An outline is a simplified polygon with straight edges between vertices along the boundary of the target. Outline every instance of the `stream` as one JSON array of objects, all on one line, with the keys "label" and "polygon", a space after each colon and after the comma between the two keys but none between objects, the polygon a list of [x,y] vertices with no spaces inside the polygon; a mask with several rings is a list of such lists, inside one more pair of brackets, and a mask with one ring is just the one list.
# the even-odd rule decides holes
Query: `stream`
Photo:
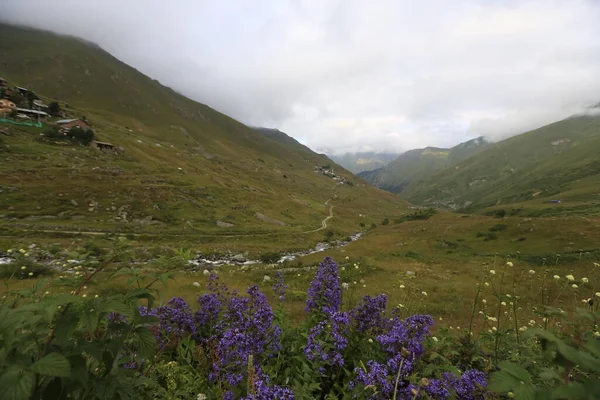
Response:
[{"label": "stream", "polygon": [[[344,247],[353,242],[358,240],[363,236],[363,232],[359,232],[349,236],[349,240],[338,240],[330,243],[324,242],[317,243],[313,248],[306,250],[294,252],[287,252],[282,254],[276,264],[282,264],[289,261],[292,261],[298,258],[317,253],[322,252],[326,250]],[[210,266],[217,267],[225,265],[237,265],[242,266],[262,263],[262,261],[255,259],[248,259],[242,254],[232,255],[222,255],[217,257],[203,258],[201,255],[195,259],[190,261],[190,264],[198,267],[205,266]]]}]

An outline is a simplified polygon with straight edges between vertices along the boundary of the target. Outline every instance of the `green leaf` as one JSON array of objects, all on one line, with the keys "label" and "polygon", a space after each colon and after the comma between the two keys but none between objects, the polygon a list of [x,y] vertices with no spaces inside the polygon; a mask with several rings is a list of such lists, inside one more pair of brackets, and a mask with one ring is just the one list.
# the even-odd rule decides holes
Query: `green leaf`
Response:
[{"label": "green leaf", "polygon": [[35,375],[33,372],[27,371],[18,366],[10,366],[0,377],[0,398],[3,400],[28,400],[34,391],[35,383]]},{"label": "green leaf", "polygon": [[110,299],[103,302],[99,307],[99,311],[102,315],[102,313],[109,313],[113,312],[130,318],[133,314],[132,307],[122,301],[119,301],[114,299]]},{"label": "green leaf", "polygon": [[72,368],[71,378],[78,382],[85,387],[89,379],[89,375],[88,373],[86,361],[83,356],[79,355],[73,355],[68,357],[70,363]]},{"label": "green leaf", "polygon": [[58,353],[50,353],[41,359],[37,361],[31,366],[31,370],[39,374],[47,376],[58,377],[66,377],[70,376],[71,367],[67,358],[62,355]]},{"label": "green leaf", "polygon": [[66,345],[72,337],[73,333],[76,329],[79,321],[78,315],[74,312],[67,312],[59,317],[56,322],[55,327],[55,337],[54,341],[60,345]]},{"label": "green leaf", "polygon": [[144,358],[148,358],[152,357],[155,353],[156,349],[156,341],[154,335],[148,328],[144,327],[138,327],[135,331],[138,338],[139,354]]},{"label": "green leaf", "polygon": [[499,364],[500,371],[498,371],[492,374],[492,381],[489,387],[490,390],[500,392],[506,392],[524,386],[531,386],[531,378],[527,370],[519,365],[505,361]]}]

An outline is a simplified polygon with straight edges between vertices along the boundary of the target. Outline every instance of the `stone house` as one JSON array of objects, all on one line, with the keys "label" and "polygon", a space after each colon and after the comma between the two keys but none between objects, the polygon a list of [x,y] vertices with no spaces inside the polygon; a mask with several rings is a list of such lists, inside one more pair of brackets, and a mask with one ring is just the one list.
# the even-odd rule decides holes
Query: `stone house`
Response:
[{"label": "stone house", "polygon": [[91,130],[91,129],[87,123],[80,119],[64,119],[62,120],[56,121],[56,124],[61,132],[65,132],[71,129],[71,128],[78,127],[84,130]]}]

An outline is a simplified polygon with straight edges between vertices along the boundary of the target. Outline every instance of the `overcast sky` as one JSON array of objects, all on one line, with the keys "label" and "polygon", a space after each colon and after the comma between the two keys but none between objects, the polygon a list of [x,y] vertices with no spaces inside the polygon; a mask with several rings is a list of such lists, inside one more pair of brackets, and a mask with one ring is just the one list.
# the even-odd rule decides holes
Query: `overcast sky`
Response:
[{"label": "overcast sky", "polygon": [[449,146],[480,135],[497,141],[573,114],[600,100],[600,0],[247,0],[0,0],[0,19],[79,36],[97,43],[120,59],[190,97],[207,104],[247,124],[281,129],[314,149],[339,152],[361,150],[401,151],[429,145]]}]

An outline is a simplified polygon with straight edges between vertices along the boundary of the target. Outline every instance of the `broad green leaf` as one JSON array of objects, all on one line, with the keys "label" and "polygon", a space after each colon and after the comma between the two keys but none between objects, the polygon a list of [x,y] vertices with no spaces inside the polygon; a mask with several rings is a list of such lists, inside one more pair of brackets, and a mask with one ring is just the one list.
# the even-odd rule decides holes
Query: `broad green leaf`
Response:
[{"label": "broad green leaf", "polygon": [[99,311],[102,315],[102,313],[109,313],[113,312],[128,317],[132,317],[133,313],[132,307],[122,301],[114,299],[110,299],[103,302],[99,307]]},{"label": "broad green leaf", "polygon": [[148,328],[144,327],[136,328],[135,332],[138,338],[139,353],[141,357],[148,358],[152,357],[155,353],[156,349],[156,341],[154,335]]},{"label": "broad green leaf", "polygon": [[89,373],[88,373],[86,361],[83,356],[79,355],[68,356],[69,361],[71,365],[71,378],[76,381],[80,383],[81,385],[85,387],[89,379]]},{"label": "broad green leaf", "polygon": [[47,376],[60,377],[67,377],[70,375],[71,367],[67,358],[62,355],[58,353],[50,353],[41,359],[37,361],[31,366],[31,370],[39,374]]},{"label": "broad green leaf", "polygon": [[35,375],[33,372],[27,371],[18,366],[10,366],[0,377],[0,399],[5,400],[28,400],[34,391],[35,383]]},{"label": "broad green leaf", "polygon": [[74,312],[70,311],[58,317],[55,326],[55,337],[54,341],[58,344],[62,345],[66,345],[72,338],[73,333],[76,329],[79,321],[78,315]]}]

